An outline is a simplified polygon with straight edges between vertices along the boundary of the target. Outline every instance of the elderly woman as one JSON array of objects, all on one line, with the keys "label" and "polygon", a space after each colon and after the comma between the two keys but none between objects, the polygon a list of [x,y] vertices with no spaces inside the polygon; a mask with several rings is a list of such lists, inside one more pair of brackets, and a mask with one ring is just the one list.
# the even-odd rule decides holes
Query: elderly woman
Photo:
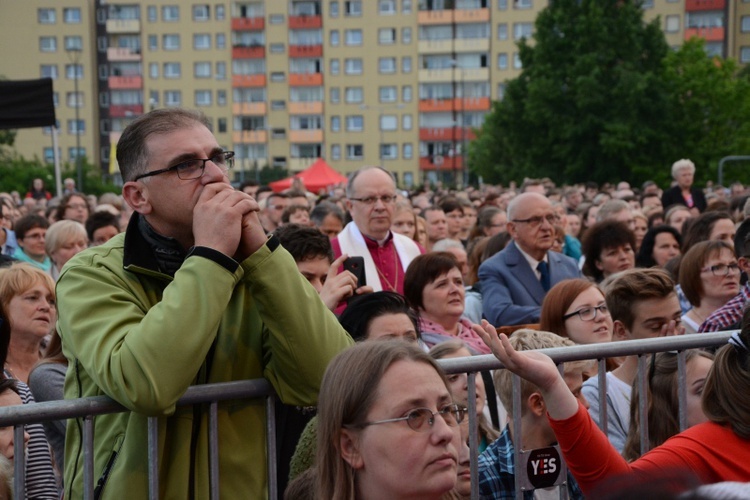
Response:
[{"label": "elderly woman", "polygon": [[45,249],[53,264],[50,272],[55,281],[59,276],[60,272],[65,264],[75,255],[88,247],[88,237],[85,227],[79,222],[72,220],[61,220],[51,225],[47,231],[45,238]]},{"label": "elderly woman", "polygon": [[465,294],[461,269],[454,256],[446,252],[433,252],[416,257],[408,267],[405,275],[404,294],[408,303],[420,314],[420,328],[423,342],[429,347],[444,341],[458,338],[464,341],[476,352],[489,353],[488,349],[481,339],[472,329],[472,323],[463,317]]},{"label": "elderly woman", "polygon": [[682,323],[685,327],[687,333],[697,333],[702,323],[714,312],[739,293],[739,284],[741,271],[731,245],[723,241],[716,240],[697,243],[683,256],[680,266],[679,281],[682,291],[693,306],[687,313],[682,316]]},{"label": "elderly woman", "polygon": [[706,209],[706,200],[703,192],[699,189],[692,187],[694,178],[695,166],[691,160],[687,159],[681,159],[673,164],[671,172],[673,178],[676,183],[672,188],[665,190],[662,196],[662,204],[664,208],[668,210],[672,205],[679,204],[684,205],[689,208],[692,215],[697,215]]},{"label": "elderly woman", "polygon": [[64,220],[74,220],[84,225],[91,212],[91,208],[87,199],[87,198],[80,194],[73,193],[63,197],[58,206],[55,214],[55,218],[57,221]]},{"label": "elderly woman", "polygon": [[583,253],[585,257],[583,273],[598,283],[613,274],[635,267],[635,247],[636,243],[634,232],[623,222],[609,219],[597,223],[588,230],[583,241]]},{"label": "elderly woman", "polygon": [[346,350],[331,361],[323,378],[320,391],[316,497],[334,500],[388,498],[439,498],[453,489],[457,481],[457,468],[462,440],[459,424],[464,418],[465,409],[454,402],[445,375],[435,360],[418,348],[403,342],[364,342]]}]

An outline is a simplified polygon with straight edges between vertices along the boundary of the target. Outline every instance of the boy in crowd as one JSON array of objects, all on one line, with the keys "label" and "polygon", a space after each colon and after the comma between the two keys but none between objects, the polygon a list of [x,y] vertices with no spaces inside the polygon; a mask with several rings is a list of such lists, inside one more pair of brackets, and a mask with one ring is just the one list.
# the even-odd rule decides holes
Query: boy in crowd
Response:
[{"label": "boy in crowd", "polygon": [[[664,270],[654,269],[634,269],[625,271],[607,286],[605,292],[607,306],[613,321],[613,341],[651,338],[685,333],[681,323],[682,312],[672,279]],[[627,356],[619,367],[606,374],[607,385],[606,402],[600,402],[598,377],[588,379],[583,386],[583,393],[590,404],[589,412],[596,423],[601,427],[601,404],[607,404],[607,435],[613,446],[621,453],[624,447],[630,423],[630,410],[631,388],[637,374],[638,356]]]},{"label": "boy in crowd", "polygon": [[357,287],[357,279],[350,271],[337,272],[338,268],[344,263],[348,256],[344,254],[335,260],[329,238],[317,229],[297,224],[288,224],[278,228],[274,233],[282,245],[293,257],[301,274],[310,282],[328,308],[333,311],[341,302],[356,294],[373,292],[370,286]]},{"label": "boy in crowd", "polygon": [[[556,441],[548,420],[545,403],[537,387],[525,379],[521,379],[521,408],[519,412],[513,405],[512,373],[507,369],[495,370],[494,381],[497,392],[505,408],[509,409],[509,422],[499,437],[480,455],[478,463],[479,493],[482,498],[507,499],[515,499],[515,471],[521,469],[514,462],[514,446],[520,446],[522,450],[530,450],[552,446]],[[563,347],[576,345],[571,341],[549,332],[519,329],[510,338],[510,342],[516,350],[532,350]],[[591,361],[584,360],[564,363],[564,378],[569,389],[587,407],[587,403],[581,392],[583,381],[583,372],[589,365]],[[583,495],[574,478],[568,473],[567,477],[568,495],[569,499],[584,499]],[[521,436],[515,436],[513,427],[515,418],[521,419]],[[549,489],[550,498],[559,498],[558,485]],[[536,498],[534,491],[526,491],[523,496],[526,500]]]}]

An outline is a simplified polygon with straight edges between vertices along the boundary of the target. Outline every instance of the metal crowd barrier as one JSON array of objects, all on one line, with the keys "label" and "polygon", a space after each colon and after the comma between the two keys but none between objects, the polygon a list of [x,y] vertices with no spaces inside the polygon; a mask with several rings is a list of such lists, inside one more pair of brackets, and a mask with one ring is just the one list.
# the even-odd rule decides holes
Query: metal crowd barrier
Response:
[{"label": "metal crowd barrier", "polygon": [[[570,361],[597,359],[599,364],[599,394],[601,403],[601,428],[607,433],[605,359],[611,357],[639,355],[637,381],[641,394],[645,393],[647,381],[648,363],[647,355],[658,352],[678,351],[678,376],[679,418],[681,429],[686,427],[685,349],[710,348],[724,345],[733,331],[595,344],[540,350],[558,364]],[[16,498],[25,498],[23,434],[26,424],[73,418],[84,418],[84,500],[93,499],[94,486],[93,451],[94,417],[98,415],[126,411],[125,407],[104,396],[77,399],[0,408],[0,427],[15,426],[14,490]],[[272,500],[280,497],[276,484],[276,460],[274,392],[269,382],[264,379],[192,386],[178,402],[178,406],[209,403],[209,451],[210,499],[219,499],[219,488],[217,407],[218,401],[266,397],[267,432],[268,492]],[[475,376],[477,371],[503,369],[502,365],[492,354],[466,358],[452,358],[439,360],[440,365],[449,373],[468,373],[469,394],[476,394]],[[158,434],[157,417],[150,417],[148,423],[149,499],[159,499],[158,467]],[[478,440],[476,420],[476,401],[470,397],[469,404],[472,499],[479,499],[477,466],[478,456]],[[641,427],[641,446],[644,453],[648,450],[647,408],[645,398],[641,398],[639,407]],[[514,377],[514,401],[520,401],[520,378]],[[517,476],[516,497],[522,499],[523,493]],[[520,420],[516,419],[515,435],[520,435]],[[561,496],[566,499],[566,488],[562,487]],[[520,450],[516,448],[516,464]]]}]

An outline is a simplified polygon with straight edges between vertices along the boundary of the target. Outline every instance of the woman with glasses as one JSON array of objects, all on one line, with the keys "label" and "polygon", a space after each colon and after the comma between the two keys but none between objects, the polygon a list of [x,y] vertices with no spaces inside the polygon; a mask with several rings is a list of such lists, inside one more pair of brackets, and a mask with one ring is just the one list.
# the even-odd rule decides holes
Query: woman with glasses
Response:
[{"label": "woman with glasses", "polygon": [[[649,450],[655,448],[680,431],[678,389],[678,359],[676,353],[666,352],[652,354],[647,386]],[[708,352],[695,349],[685,351],[686,369],[686,399],[685,404],[687,429],[708,420],[701,406],[701,397],[707,376],[713,363],[714,355]],[[646,450],[641,451],[640,439],[639,404],[639,385],[636,381],[633,385],[630,413],[630,425],[622,455],[627,461],[632,461],[640,457]]]},{"label": "woman with glasses", "polygon": [[52,263],[49,257],[46,253],[45,244],[45,238],[47,230],[49,226],[47,219],[39,215],[30,214],[19,218],[15,225],[15,230],[18,246],[13,254],[13,258],[29,264],[46,272],[50,272],[52,268]]},{"label": "woman with glasses", "polygon": [[679,279],[680,287],[692,306],[690,310],[682,316],[682,323],[685,327],[686,333],[697,333],[702,323],[714,312],[739,293],[740,269],[732,246],[724,241],[714,240],[701,242],[692,246],[684,256],[680,264]]},{"label": "woman with glasses", "polygon": [[320,389],[316,497],[336,500],[386,498],[439,498],[453,489],[457,481],[457,470],[462,440],[459,424],[464,419],[465,409],[454,403],[446,377],[435,360],[418,348],[403,342],[363,342],[344,351],[332,360],[325,373]]}]

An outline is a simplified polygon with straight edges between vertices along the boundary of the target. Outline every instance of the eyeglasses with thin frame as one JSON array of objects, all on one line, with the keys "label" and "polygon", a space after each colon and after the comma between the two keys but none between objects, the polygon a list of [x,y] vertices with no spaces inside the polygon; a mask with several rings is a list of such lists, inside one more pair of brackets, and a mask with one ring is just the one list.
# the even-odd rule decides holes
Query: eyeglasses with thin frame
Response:
[{"label": "eyeglasses with thin frame", "polygon": [[348,198],[352,201],[357,201],[369,206],[370,205],[374,205],[378,200],[387,205],[396,202],[396,195],[383,195],[381,196],[372,196],[361,198]]},{"label": "eyeglasses with thin frame", "polygon": [[206,162],[210,161],[225,171],[232,168],[234,161],[235,152],[231,151],[222,151],[209,158],[203,159],[199,158],[195,158],[183,161],[170,167],[149,172],[136,176],[134,181],[147,177],[153,176],[172,171],[176,171],[178,178],[182,180],[193,180],[202,177],[205,171]]},{"label": "eyeglasses with thin frame", "polygon": [[454,403],[446,405],[435,412],[427,408],[416,408],[409,411],[404,417],[368,422],[355,425],[351,427],[365,427],[369,426],[395,422],[406,421],[409,427],[413,430],[419,432],[425,432],[430,430],[434,425],[436,415],[441,416],[448,426],[454,427],[462,422],[466,414],[467,409],[463,406]]},{"label": "eyeglasses with thin frame", "polygon": [[738,274],[742,271],[737,263],[733,263],[729,264],[717,264],[712,266],[708,266],[702,269],[702,273],[710,270],[714,276],[721,277],[726,276],[730,274]]},{"label": "eyeglasses with thin frame", "polygon": [[596,317],[598,313],[605,314],[609,314],[608,308],[606,304],[601,304],[597,306],[590,306],[584,307],[573,312],[567,314],[563,316],[563,319],[566,320],[576,315],[578,315],[581,321],[593,321]]},{"label": "eyeglasses with thin frame", "polygon": [[545,219],[550,225],[554,225],[560,222],[561,219],[559,215],[555,214],[549,214],[545,216],[538,216],[532,217],[525,219],[514,219],[510,222],[517,223],[524,223],[529,225],[530,227],[535,228],[541,226]]}]

